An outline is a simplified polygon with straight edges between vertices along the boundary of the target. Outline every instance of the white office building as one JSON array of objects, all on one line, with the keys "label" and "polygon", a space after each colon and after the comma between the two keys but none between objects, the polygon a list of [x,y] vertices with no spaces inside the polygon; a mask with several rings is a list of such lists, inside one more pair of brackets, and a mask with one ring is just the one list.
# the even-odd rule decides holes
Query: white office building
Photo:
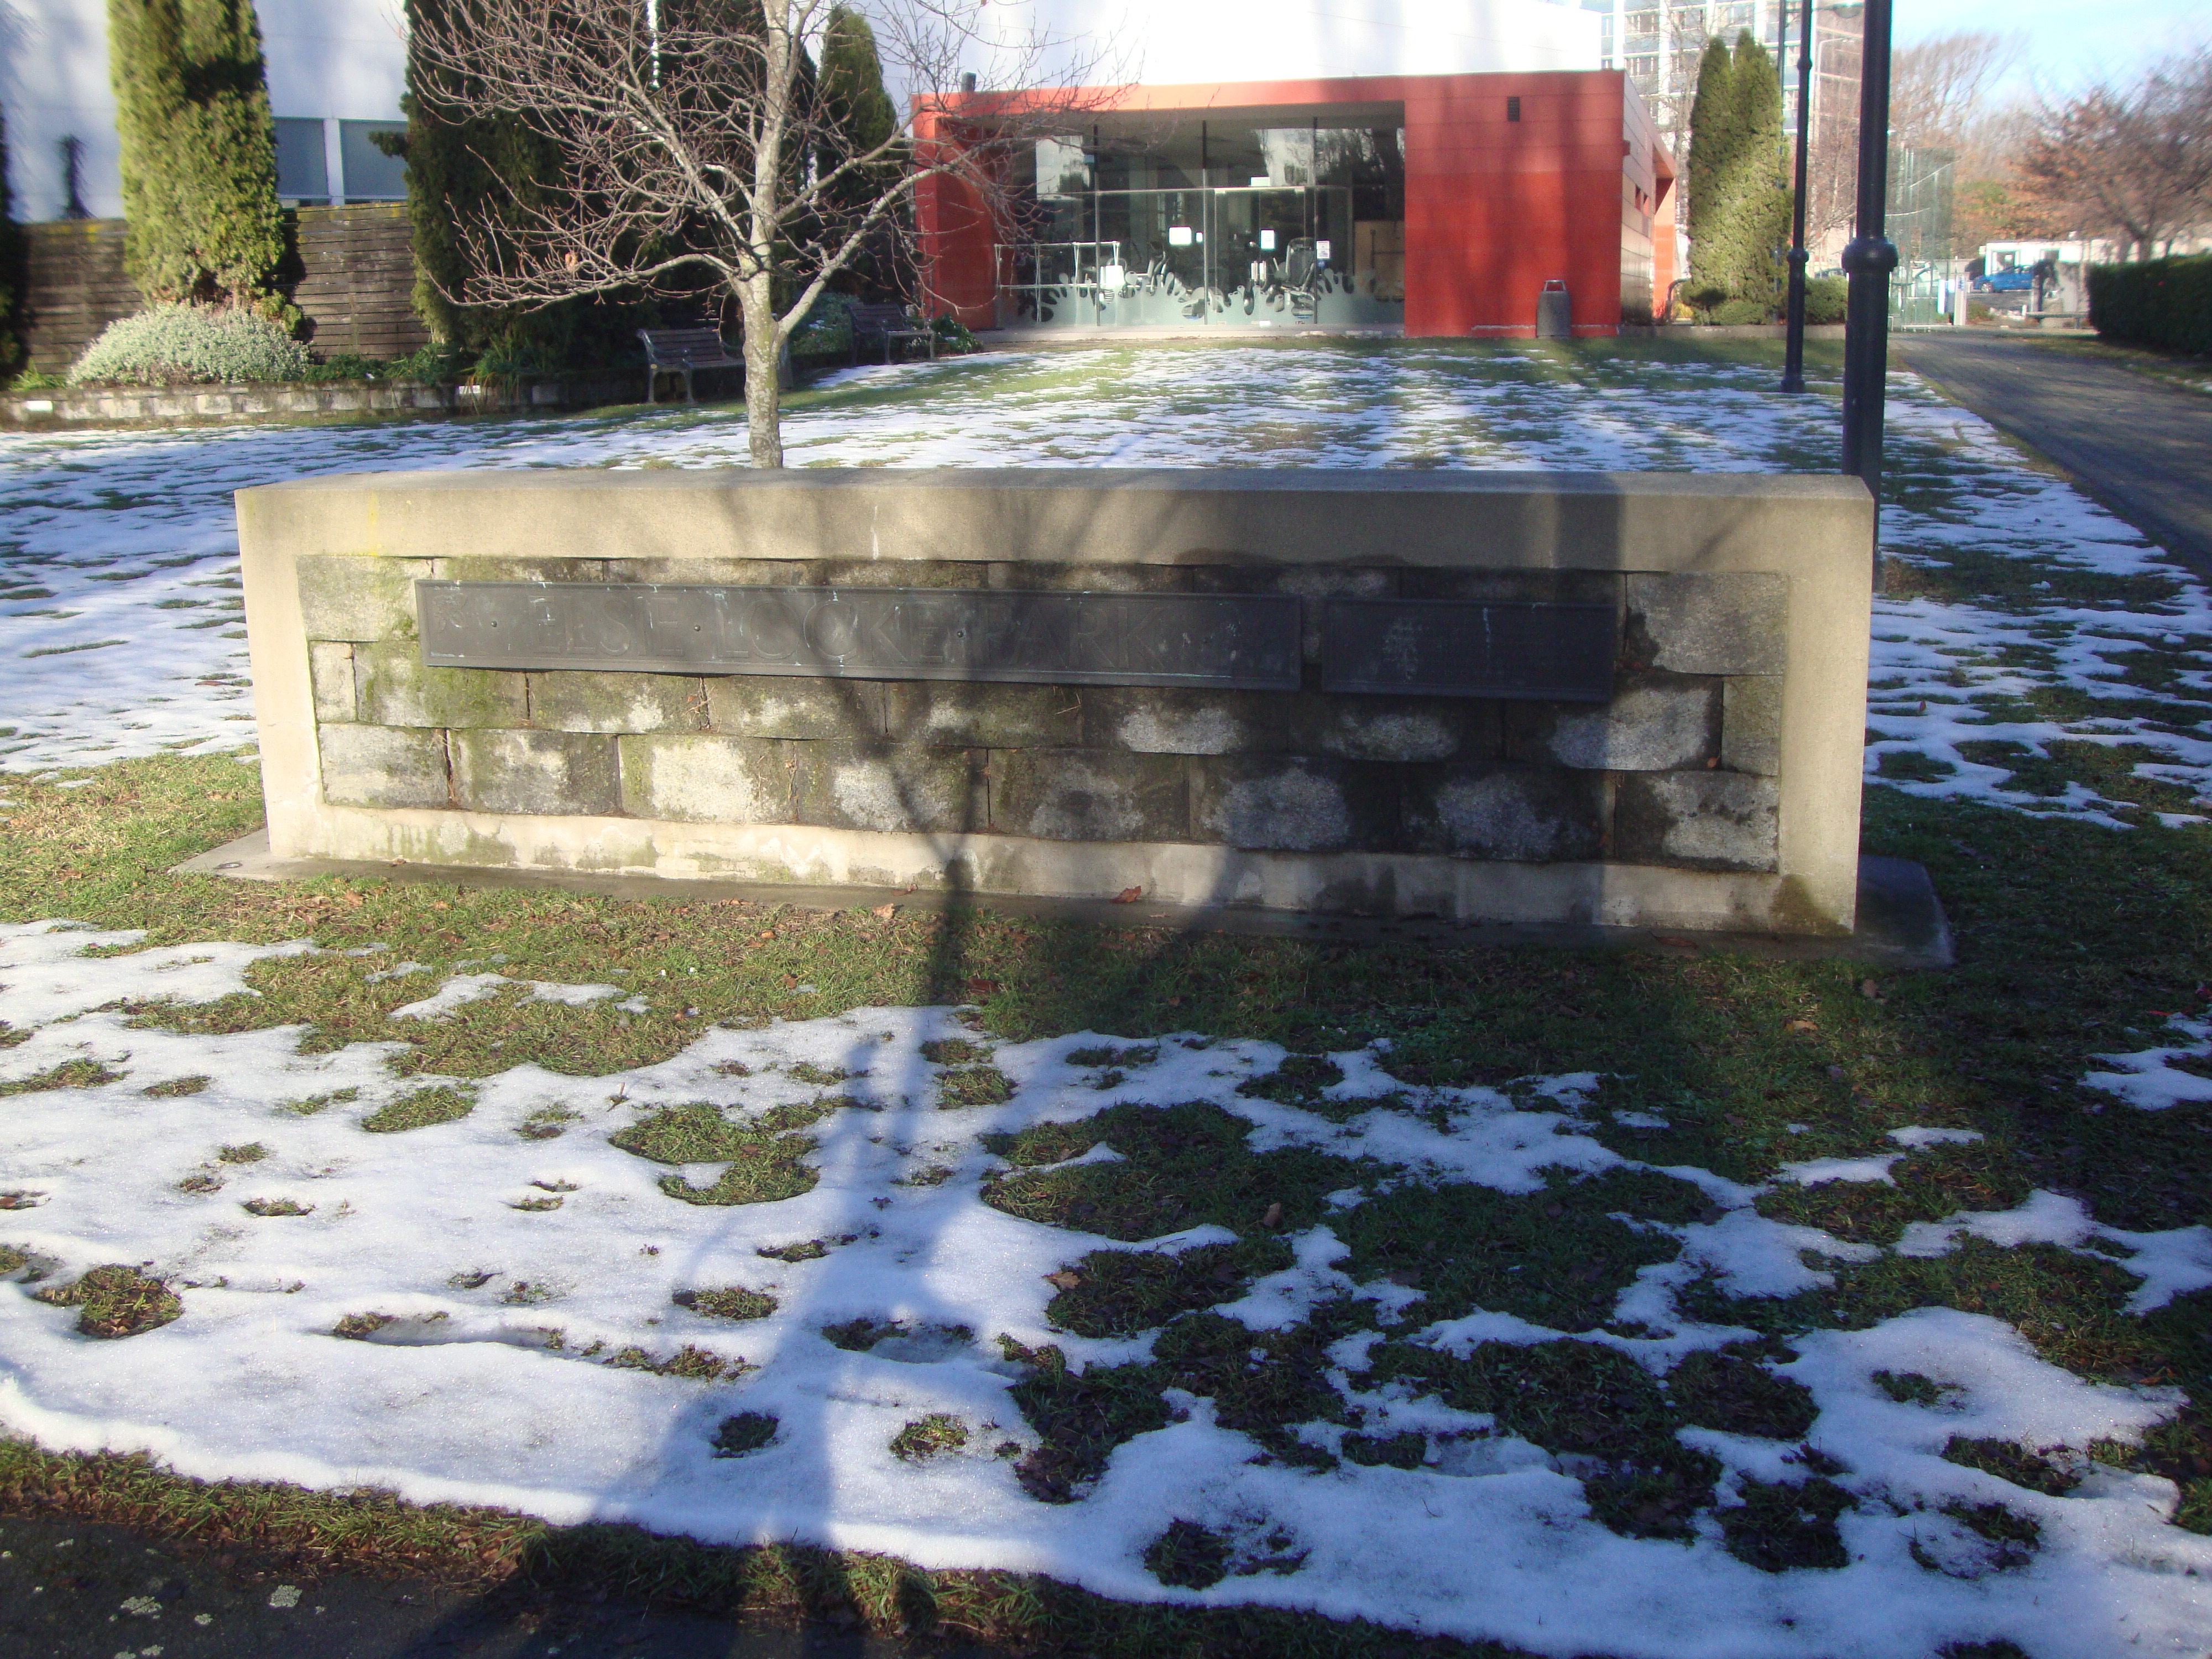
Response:
[{"label": "white office building", "polygon": [[[258,0],[277,140],[280,193],[289,201],[308,204],[404,199],[402,164],[375,149],[373,134],[404,128],[398,108],[404,82],[405,46],[398,0]],[[121,216],[114,98],[107,64],[105,0],[0,0],[0,104],[6,111],[14,213],[21,221]]]}]

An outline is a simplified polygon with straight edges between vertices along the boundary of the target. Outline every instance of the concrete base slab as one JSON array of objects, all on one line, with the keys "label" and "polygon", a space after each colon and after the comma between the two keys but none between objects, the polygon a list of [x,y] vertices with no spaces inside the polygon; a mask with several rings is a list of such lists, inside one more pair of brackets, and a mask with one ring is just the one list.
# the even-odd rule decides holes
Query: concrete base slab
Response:
[{"label": "concrete base slab", "polygon": [[1520,945],[1569,949],[1637,948],[1678,957],[1718,951],[1782,960],[1843,960],[1899,970],[1948,968],[1955,960],[1950,927],[1924,866],[1905,860],[1863,856],[1858,860],[1857,928],[1850,936],[1782,936],[1579,924],[1466,924],[1418,918],[1366,919],[1241,907],[1189,906],[851,886],[827,887],[642,877],[602,877],[574,872],[276,857],[264,828],[175,866],[171,872],[273,883],[333,877],[475,887],[528,889],[692,902],[738,900],[763,907],[831,910],[879,907],[887,902],[924,912],[985,910],[1004,915],[1096,924],[1364,943],[1430,940],[1474,946]]}]

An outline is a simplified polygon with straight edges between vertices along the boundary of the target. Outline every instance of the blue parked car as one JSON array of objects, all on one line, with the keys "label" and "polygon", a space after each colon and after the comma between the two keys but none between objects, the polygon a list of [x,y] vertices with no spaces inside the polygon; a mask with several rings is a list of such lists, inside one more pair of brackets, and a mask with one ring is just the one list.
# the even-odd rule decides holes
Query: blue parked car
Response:
[{"label": "blue parked car", "polygon": [[2022,268],[1995,272],[1978,280],[1974,283],[1975,290],[1985,292],[2028,292],[2033,290],[2034,281],[2033,269]]}]

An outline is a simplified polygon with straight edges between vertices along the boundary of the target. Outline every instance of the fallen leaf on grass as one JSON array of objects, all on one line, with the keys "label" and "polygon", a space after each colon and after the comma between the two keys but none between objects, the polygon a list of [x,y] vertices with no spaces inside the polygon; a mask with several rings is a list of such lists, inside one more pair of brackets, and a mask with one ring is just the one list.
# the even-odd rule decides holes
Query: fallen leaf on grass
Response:
[{"label": "fallen leaf on grass", "polygon": [[1072,1291],[1079,1287],[1084,1282],[1081,1275],[1072,1270],[1064,1269],[1043,1276],[1045,1280],[1062,1291]]},{"label": "fallen leaf on grass", "polygon": [[972,996],[983,997],[994,994],[999,988],[999,983],[994,980],[985,978],[970,978],[967,982],[967,989]]},{"label": "fallen leaf on grass", "polygon": [[1282,1205],[1279,1202],[1271,1202],[1263,1214],[1261,1224],[1263,1227],[1272,1229],[1279,1225],[1282,1217]]},{"label": "fallen leaf on grass", "polygon": [[872,908],[871,914],[880,921],[890,921],[896,915],[898,908],[896,903],[888,902]]},{"label": "fallen leaf on grass", "polygon": [[1123,890],[1115,896],[1111,902],[1117,904],[1129,904],[1139,902],[1145,895],[1141,887],[1133,886]]},{"label": "fallen leaf on grass", "polygon": [[1811,1032],[1817,1031],[1817,1025],[1811,1019],[1791,1019],[1785,1023],[1785,1030]]}]

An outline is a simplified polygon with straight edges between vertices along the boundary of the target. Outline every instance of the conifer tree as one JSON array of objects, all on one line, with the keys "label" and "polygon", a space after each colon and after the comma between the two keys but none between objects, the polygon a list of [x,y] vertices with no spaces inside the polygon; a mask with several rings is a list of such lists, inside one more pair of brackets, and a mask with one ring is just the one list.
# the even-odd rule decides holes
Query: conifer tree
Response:
[{"label": "conifer tree", "polygon": [[22,291],[22,238],[13,218],[12,195],[8,176],[8,152],[4,110],[0,112],[0,372],[12,371],[21,360],[22,348],[19,301]]},{"label": "conifer tree", "polygon": [[200,301],[277,306],[271,287],[286,255],[286,237],[277,197],[274,138],[259,30],[251,0],[107,0],[110,71],[117,101],[127,270],[149,301]]},{"label": "conifer tree", "polygon": [[1690,292],[1739,303],[1765,316],[1778,304],[1782,277],[1776,254],[1787,240],[1791,202],[1784,180],[1785,153],[1780,127],[1780,94],[1772,57],[1745,30],[1732,53],[1718,38],[1709,40],[1703,57],[1692,112],[1686,191],[1690,241]]}]

